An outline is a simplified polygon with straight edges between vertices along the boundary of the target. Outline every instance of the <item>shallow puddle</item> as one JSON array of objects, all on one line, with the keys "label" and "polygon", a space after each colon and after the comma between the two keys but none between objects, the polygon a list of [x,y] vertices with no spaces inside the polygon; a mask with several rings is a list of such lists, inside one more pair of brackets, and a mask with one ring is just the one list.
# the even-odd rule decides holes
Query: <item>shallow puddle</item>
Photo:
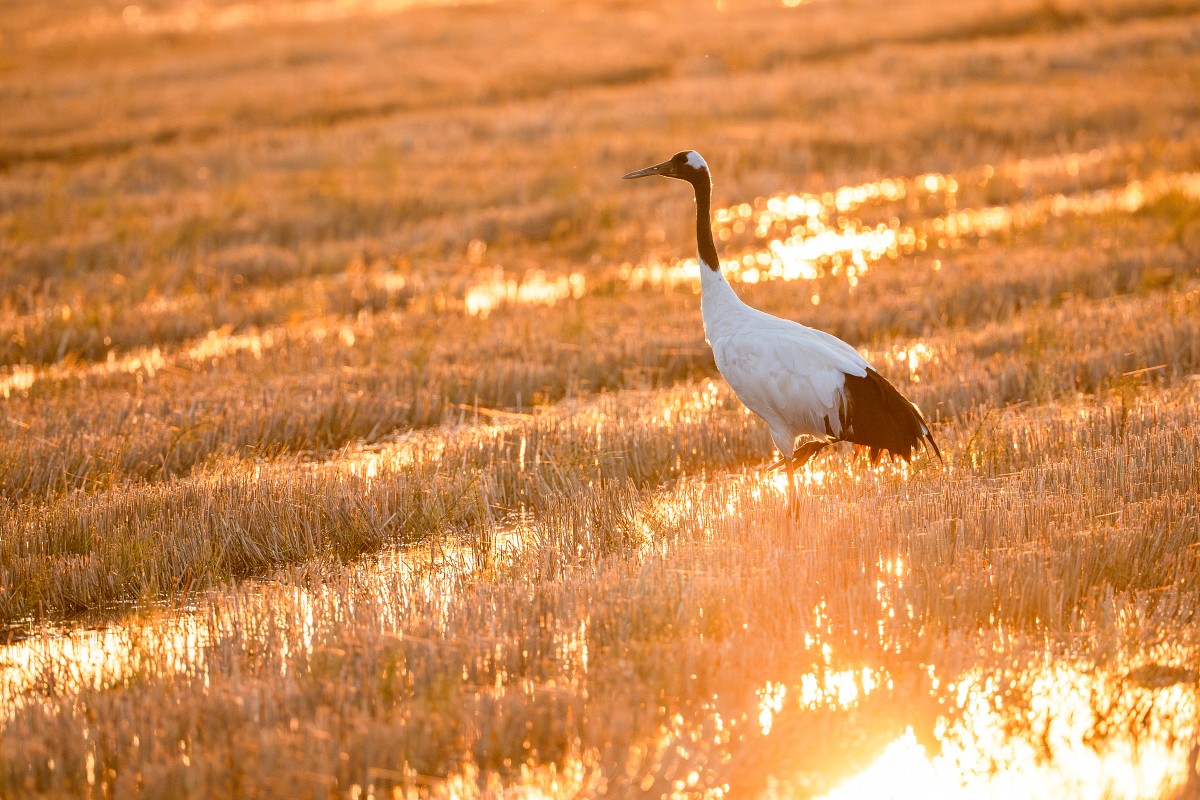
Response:
[{"label": "shallow puddle", "polygon": [[[145,679],[161,679],[184,673],[207,681],[212,652],[233,646],[240,651],[249,637],[262,639],[251,647],[273,649],[283,673],[298,656],[312,651],[317,615],[345,601],[336,587],[322,585],[318,574],[328,569],[316,564],[317,579],[298,567],[276,581],[246,581],[236,587],[197,593],[183,608],[154,605],[139,609],[119,620],[89,625],[49,624],[32,627],[7,644],[0,643],[0,726],[29,703],[69,696],[84,690],[123,687]],[[479,572],[479,549],[453,543],[387,549],[346,568],[343,577],[358,586],[373,586],[395,599],[381,622],[397,630],[404,626],[403,610],[415,601],[446,603]],[[519,517],[496,529],[491,544],[490,563],[508,562],[530,536]]]}]

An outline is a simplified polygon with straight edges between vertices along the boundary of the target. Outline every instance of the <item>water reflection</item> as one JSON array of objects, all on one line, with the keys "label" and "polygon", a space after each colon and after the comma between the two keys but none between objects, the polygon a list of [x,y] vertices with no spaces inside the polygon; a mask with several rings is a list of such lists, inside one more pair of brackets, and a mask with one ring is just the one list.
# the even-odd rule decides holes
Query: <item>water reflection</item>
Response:
[{"label": "water reflection", "polygon": [[288,339],[305,339],[319,341],[335,336],[342,346],[351,347],[356,342],[355,327],[345,324],[319,324],[295,325],[235,333],[231,325],[215,329],[175,350],[165,350],[158,346],[137,348],[123,355],[111,349],[104,360],[83,364],[55,363],[41,366],[19,365],[0,369],[0,396],[7,399],[15,394],[27,393],[36,383],[45,382],[85,383],[89,380],[106,378],[118,375],[130,375],[142,379],[151,379],[164,370],[190,371],[215,366],[219,361],[244,353],[256,361]]},{"label": "water reflection", "polygon": [[[1038,225],[1055,216],[1133,213],[1173,192],[1194,199],[1200,198],[1200,173],[1164,174],[1118,186],[1071,194],[1054,192],[1012,204],[959,209],[959,198],[964,182],[986,187],[1002,173],[1017,186],[1025,186],[1038,176],[1060,172],[1077,176],[1081,169],[1104,162],[1105,155],[1098,151],[1019,163],[1001,169],[988,165],[961,177],[933,172],[909,178],[891,178],[817,194],[780,194],[714,210],[714,235],[736,254],[721,263],[730,280],[750,284],[773,280],[796,281],[836,278],[852,288],[880,261]],[[621,278],[633,289],[690,286],[697,292],[698,262],[692,258],[622,266]]]},{"label": "water reflection", "polygon": [[[1096,670],[1092,665],[1049,660],[1018,675],[971,670],[948,683],[954,706],[948,715],[937,720],[936,737],[941,753],[929,754],[910,728],[892,742],[871,765],[823,797],[829,800],[896,798],[1161,798],[1183,785],[1194,768],[1192,752],[1197,740],[1197,698],[1194,680],[1157,688],[1133,685],[1123,676]],[[1012,682],[1020,686],[1019,704],[1002,688]]]},{"label": "water reflection", "polygon": [[133,352],[119,356],[111,350],[105,360],[81,366],[65,366],[59,363],[38,367],[30,365],[18,365],[0,370],[0,397],[7,399],[15,394],[26,393],[37,383],[48,381],[82,382],[90,378],[99,378],[122,374],[151,378],[170,364],[161,348],[156,346],[151,348],[140,348]]},{"label": "water reflection", "polygon": [[520,277],[507,276],[502,267],[496,267],[489,277],[470,286],[466,291],[464,303],[468,314],[485,318],[496,308],[507,305],[539,305],[552,306],[560,301],[571,298],[577,299],[583,296],[586,290],[586,283],[583,275],[577,272],[550,278],[543,270],[529,270]]},{"label": "water reflection", "polygon": [[[932,724],[932,753],[909,726],[866,767],[823,796],[826,800],[878,800],[882,798],[1161,798],[1195,777],[1200,733],[1200,696],[1194,655],[1185,648],[1161,645],[1137,657],[1122,657],[1108,668],[1035,650],[1030,665],[1017,670],[977,667],[955,674],[927,664],[929,698],[944,709]],[[759,730],[770,737],[776,718],[819,708],[854,708],[875,691],[895,689],[890,675],[867,668],[833,669],[838,657],[821,638],[830,631],[824,602],[813,610],[812,633],[806,635],[806,647],[818,650],[826,668],[785,681],[768,681],[759,691]],[[912,616],[911,606],[896,611],[909,568],[901,557],[880,561],[877,583],[879,645],[901,653],[901,639],[890,634],[891,620]],[[782,775],[772,782],[768,797],[806,796],[807,777]]]},{"label": "water reflection", "polygon": [[144,619],[93,629],[46,625],[20,641],[0,646],[0,731],[4,722],[29,702],[72,694],[84,689],[120,686],[142,675],[162,675],[203,669],[205,646],[210,640],[211,630],[201,617],[191,613],[175,614],[154,613]]},{"label": "water reflection", "polygon": [[[302,0],[298,2],[211,2],[207,0],[189,0],[189,2],[162,7],[155,3],[119,4],[109,13],[100,8],[92,9],[86,18],[45,27],[27,36],[32,44],[46,44],[62,40],[108,35],[124,32],[140,35],[205,31],[220,31],[279,24],[325,23],[362,17],[368,18],[391,15],[415,6],[457,4],[463,0]],[[475,4],[488,0],[473,0]]]},{"label": "water reflection", "polygon": [[[0,644],[0,727],[29,703],[70,696],[84,690],[126,686],[143,679],[187,675],[208,685],[213,654],[243,646],[248,637],[261,637],[252,648],[266,647],[281,677],[312,652],[318,617],[349,601],[343,586],[332,585],[309,586],[299,569],[292,579],[247,583],[242,586],[205,592],[180,607],[152,606],[133,612],[124,619],[95,627],[49,624],[36,627],[17,640]],[[349,568],[354,584],[401,592],[382,621],[395,630],[403,629],[405,609],[412,607],[415,598],[427,603],[448,601],[480,569],[479,549],[454,543],[387,549]],[[518,517],[500,528],[493,536],[491,562],[514,559],[526,537]]]},{"label": "water reflection", "polygon": [[[817,194],[781,194],[714,210],[713,231],[737,254],[721,263],[730,280],[747,284],[777,280],[814,282],[813,303],[821,301],[815,282],[833,278],[854,289],[880,261],[935,248],[950,248],[961,242],[1043,224],[1050,218],[1135,212],[1173,193],[1200,200],[1200,173],[1164,174],[1118,186],[1071,194],[1052,193],[1009,205],[956,209],[963,182],[986,185],[1003,173],[1018,186],[1046,174],[1078,175],[1081,169],[1104,162],[1102,151],[1033,160],[1000,169],[986,165],[968,177],[929,173],[911,178],[891,178]],[[212,331],[174,355],[156,347],[139,349],[121,356],[111,351],[104,362],[72,367],[57,364],[40,367],[20,365],[0,369],[0,398],[28,391],[36,382],[47,380],[79,380],[122,373],[149,376],[173,365],[189,369],[244,351],[258,359],[290,334],[320,340],[332,333],[346,346],[354,346],[355,326],[332,322],[265,330],[234,334],[227,328]],[[587,280],[580,271],[556,276],[535,268],[517,276],[499,267],[465,289],[463,307],[468,314],[485,318],[498,307],[555,304],[587,294]],[[619,278],[633,290],[687,287],[698,292],[699,265],[695,258],[621,265]],[[912,379],[917,382],[919,367],[937,360],[934,354],[917,350],[882,354],[889,364],[907,365]],[[396,292],[408,287],[404,276],[388,274],[374,279],[377,286]],[[885,221],[867,222],[867,217],[886,217]],[[928,215],[929,208],[943,209],[944,213]],[[902,224],[902,216],[917,218]]]},{"label": "water reflection", "polygon": [[[831,618],[829,605],[823,601],[812,609],[801,649],[794,651],[794,661],[815,667],[769,677],[754,690],[753,710],[746,719],[760,740],[743,732],[726,741],[731,753],[740,746],[787,752],[789,738],[799,733],[795,747],[806,747],[805,715],[855,710],[871,699],[871,708],[921,706],[938,709],[932,717],[915,710],[912,721],[865,766],[822,796],[842,800],[861,798],[1155,798],[1168,796],[1195,775],[1197,748],[1200,744],[1200,674],[1195,668],[1196,654],[1185,647],[1164,645],[1122,654],[1102,665],[1058,653],[1052,645],[995,643],[994,654],[1029,651],[1025,667],[975,666],[965,670],[928,663],[922,665],[926,678],[915,696],[910,675],[901,690],[888,670],[870,664],[854,665],[832,643],[848,620]],[[865,614],[880,652],[902,656],[923,637],[913,637],[916,616],[906,593],[912,567],[903,555],[883,556],[874,568],[876,609]],[[712,525],[739,520],[762,499],[762,489],[782,491],[775,483],[746,473],[711,485],[704,491],[719,494]],[[815,778],[811,772],[793,775],[785,771],[773,776],[763,797],[810,797]],[[687,504],[673,493],[659,501],[674,506]],[[692,500],[687,514],[705,514]],[[764,741],[782,737],[782,742],[769,748]],[[818,784],[838,776],[823,773]],[[687,738],[681,730],[673,741]]]},{"label": "water reflection", "polygon": [[921,380],[924,369],[927,365],[940,363],[940,356],[933,346],[919,340],[908,344],[894,345],[890,348],[875,352],[866,349],[862,351],[865,358],[874,363],[884,362],[889,366],[889,375],[900,370],[906,371],[910,381],[918,384]]}]

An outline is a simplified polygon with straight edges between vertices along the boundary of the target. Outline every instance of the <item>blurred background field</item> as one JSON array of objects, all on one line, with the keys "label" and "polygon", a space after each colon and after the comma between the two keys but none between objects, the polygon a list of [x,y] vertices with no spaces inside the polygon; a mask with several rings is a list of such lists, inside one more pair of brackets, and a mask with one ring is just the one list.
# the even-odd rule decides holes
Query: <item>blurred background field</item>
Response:
[{"label": "blurred background field", "polygon": [[[1200,97],[1200,1],[1046,0],[595,2],[9,2],[0,5],[0,797],[1200,797]],[[726,271],[750,304],[835,333],[858,347],[928,414],[948,462],[871,465],[842,447],[806,467],[798,512],[789,514],[764,424],[747,414],[717,375],[700,328],[690,196],[669,181],[622,183],[619,175],[688,148],[700,150],[715,170],[714,221]]]}]

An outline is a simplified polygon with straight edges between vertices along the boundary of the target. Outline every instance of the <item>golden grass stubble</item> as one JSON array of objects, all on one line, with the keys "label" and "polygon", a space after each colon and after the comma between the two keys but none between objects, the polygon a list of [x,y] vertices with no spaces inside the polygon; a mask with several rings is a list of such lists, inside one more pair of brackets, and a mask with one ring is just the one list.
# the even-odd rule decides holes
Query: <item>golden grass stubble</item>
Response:
[{"label": "golden grass stubble", "polygon": [[[182,484],[114,487],[112,498],[72,496],[45,505],[21,502],[13,526],[24,546],[9,546],[9,569],[29,579],[27,597],[9,596],[11,620],[45,607],[57,613],[99,605],[111,600],[167,592],[181,580],[259,573],[270,565],[308,558],[325,547],[356,553],[378,543],[385,535],[371,526],[394,515],[393,501],[385,499],[364,518],[352,510],[358,500],[343,498],[350,508],[337,513],[352,522],[330,545],[310,531],[329,528],[320,509],[280,504],[279,497],[336,497],[318,486],[304,487],[311,477],[286,478],[289,462],[265,469],[266,479],[223,474],[221,461]],[[951,418],[997,402],[1054,397],[1101,389],[1115,372],[1162,359],[1163,369],[1140,374],[1136,380],[1175,379],[1196,367],[1197,320],[1182,297],[1171,301],[1171,313],[1162,314],[1160,297],[1130,299],[1108,306],[1074,305],[1034,319],[1033,328],[988,326],[954,348],[933,343],[935,350],[945,354],[924,381],[911,387],[913,395],[935,418]],[[621,465],[599,469],[602,476],[653,482],[678,470],[745,461],[768,451],[755,420],[726,411],[691,428],[654,420],[644,427],[618,427],[604,439],[604,421],[579,422],[567,440],[535,426],[523,433],[532,462],[544,446],[553,454],[534,471],[551,491],[568,491],[583,464]],[[459,450],[457,470],[438,473],[443,486],[464,486],[478,475],[522,471],[509,462],[520,459],[519,445],[502,435],[475,455]],[[182,542],[198,539],[207,543],[182,557],[170,547],[158,554],[156,527],[167,522],[187,530],[198,512],[178,510],[193,498],[207,511],[192,536],[184,532]],[[10,485],[37,478],[33,470],[77,469],[81,467],[13,456]],[[526,490],[516,490],[502,482],[481,505],[511,509],[528,500]],[[428,525],[408,524],[410,532],[437,530],[436,520],[489,519],[488,514],[449,512],[444,505],[431,507]],[[399,478],[415,486],[428,479],[429,468],[403,467]],[[52,573],[67,576],[71,589],[53,588]],[[340,418],[372,423],[371,416],[346,412]],[[225,519],[225,508],[239,509],[234,522]],[[279,538],[281,519],[294,531]],[[675,453],[679,463],[668,464],[663,452]],[[151,559],[139,568],[134,563],[145,555]],[[80,526],[95,515],[96,527]],[[143,444],[132,438],[122,448]],[[101,584],[88,575],[106,575]],[[36,564],[45,555],[57,560]],[[719,420],[735,425],[723,430]],[[129,505],[120,515],[113,508]],[[456,436],[448,430],[434,436]]]},{"label": "golden grass stubble", "polygon": [[[743,25],[783,47],[713,75],[699,58],[679,76],[587,91],[561,114],[563,100],[507,99],[480,111],[414,111],[383,101],[377,118],[313,129],[285,112],[255,133],[223,127],[236,84],[256,74],[255,92],[273,98],[272,111],[288,107],[278,93],[262,92],[262,77],[306,87],[296,103],[336,103],[346,96],[345,80],[365,73],[338,69],[339,92],[319,93],[296,82],[296,66],[268,59],[245,62],[240,36],[201,35],[188,47],[156,47],[151,61],[163,80],[122,83],[146,132],[196,116],[195,58],[220,64],[198,81],[222,99],[207,107],[215,141],[173,140],[133,148],[130,153],[15,171],[3,177],[13,215],[4,236],[11,249],[1,262],[22,320],[0,315],[0,352],[8,363],[105,356],[105,335],[125,347],[172,341],[228,324],[276,324],[289,320],[308,295],[341,297],[338,291],[296,292],[273,308],[258,308],[252,288],[259,258],[230,260],[230,254],[281,248],[295,255],[271,275],[274,280],[339,272],[360,252],[438,262],[459,259],[472,238],[485,240],[501,263],[627,258],[613,217],[655,219],[653,202],[631,198],[608,179],[577,177],[578,153],[606,153],[606,164],[652,148],[665,131],[640,128],[615,150],[603,133],[635,107],[666,107],[665,118],[683,118],[702,102],[718,132],[733,124],[758,132],[745,139],[719,135],[727,154],[730,198],[776,191],[779,173],[823,174],[826,187],[882,174],[910,174],[927,160],[945,169],[1043,156],[1048,142],[1061,152],[1066,129],[1079,136],[1074,150],[1159,139],[1163,113],[1175,127],[1195,106],[1147,80],[1173,74],[1177,94],[1194,68],[1172,13],[1135,31],[1118,27],[1093,36],[1041,36],[989,43],[986,57],[974,39],[947,50],[928,43],[911,79],[928,102],[907,104],[903,87],[863,79],[847,92],[847,71],[819,60],[798,65],[782,8],[720,16],[707,7],[687,23],[722,32]],[[126,96],[114,101],[111,82],[91,81],[95,59],[66,60],[62,88],[18,109],[31,116],[23,142],[57,138],[45,118],[64,118],[55,102],[81,102],[83,126],[102,123],[96,107],[117,112]],[[422,91],[462,103],[458,66],[418,82]],[[1124,152],[1137,171],[1152,171],[1160,152],[1186,146],[1186,130],[1177,141]],[[1105,92],[1081,92],[1077,71],[1054,69],[1066,50],[1075,63],[1092,63]],[[1085,187],[1091,176],[1036,176],[1021,191]],[[321,28],[302,26],[271,31],[285,47],[309,48]],[[380,52],[389,61],[402,51],[407,66],[446,56],[447,41],[427,41],[427,58],[391,46]],[[866,55],[861,75],[895,74],[894,54]],[[379,91],[412,97],[415,88],[386,69]],[[905,27],[943,29],[945,17],[933,14],[899,20]],[[1105,135],[1060,116],[1083,100],[1101,107],[1077,112]],[[851,126],[830,137],[828,120],[869,118],[881,124]],[[101,125],[100,136],[129,137],[130,118]],[[816,122],[800,121],[780,112],[792,107],[824,109]],[[406,40],[412,33],[400,15],[379,25]],[[354,52],[356,69],[375,75],[380,61]],[[570,230],[549,245],[547,223],[565,219]],[[146,298],[175,300],[188,314],[155,308]],[[137,60],[146,55],[117,39],[115,54]],[[962,14],[988,25],[993,11],[969,7]],[[525,97],[550,90],[524,73]],[[817,11],[808,24],[836,27],[836,16]],[[497,162],[495,141],[508,141],[514,154]],[[947,107],[963,109],[952,132],[946,132]],[[763,152],[786,154],[787,163],[762,164]],[[645,30],[646,35],[679,35],[674,25]],[[228,286],[222,262],[246,281]],[[1029,70],[1029,47],[1038,51],[1040,69]],[[59,78],[44,66],[39,78],[57,86]],[[1004,69],[1013,83],[997,86],[993,76]],[[1004,118],[1010,130],[992,131],[992,118]],[[1009,98],[1003,110],[993,107],[999,89]],[[1046,102],[1028,103],[1030,91],[1050,95]],[[146,92],[165,105],[148,112]],[[1006,189],[986,202],[1004,202],[1014,194]],[[62,306],[71,308],[73,324],[61,323]],[[945,96],[928,94],[946,76]],[[575,28],[572,20],[545,20],[537,22]],[[1112,37],[1119,40],[1122,61],[1114,62]],[[85,101],[102,84],[104,102]],[[1171,158],[1195,167],[1195,153]],[[689,49],[709,36],[683,37]],[[1109,81],[1109,69],[1122,69],[1121,81]],[[623,9],[597,10],[623,20]],[[188,91],[177,91],[180,76],[188,76]],[[1153,69],[1129,69],[1151,58]],[[320,61],[306,67],[329,75]]]},{"label": "golden grass stubble", "polygon": [[[198,362],[186,353],[167,357],[151,378],[139,372],[85,378],[76,386],[67,378],[34,385],[28,396],[7,399],[9,434],[0,445],[0,492],[14,501],[49,499],[71,488],[102,490],[131,478],[151,481],[183,474],[215,456],[253,453],[265,455],[338,447],[355,439],[379,440],[398,428],[433,425],[448,418],[470,416],[470,407],[526,408],[606,388],[660,386],[714,371],[689,297],[630,295],[618,310],[608,298],[585,299],[577,307],[497,314],[486,321],[472,320],[461,327],[462,337],[448,333],[443,317],[378,319],[349,328],[352,337],[306,329],[265,337],[266,350],[243,349]],[[1099,391],[1131,371],[1153,368],[1145,378],[1175,380],[1200,367],[1196,285],[1187,281],[1179,286],[1111,299],[1068,299],[1057,308],[1029,310],[964,331],[946,331],[920,339],[937,357],[920,368],[921,383],[906,385],[910,375],[890,374],[934,418],[951,418],[980,406]],[[650,335],[626,323],[629,308],[646,308],[660,323]],[[780,287],[775,296],[759,293],[753,298],[774,309],[795,292]],[[580,347],[563,347],[563,338],[582,340]],[[582,315],[588,316],[587,329],[576,330]]]},{"label": "golden grass stubble", "polygon": [[[421,438],[416,452],[391,463],[385,455],[374,478],[351,474],[335,463],[322,467],[289,460],[259,464],[221,460],[192,477],[171,483],[117,486],[102,494],[70,494],[48,505],[17,505],[0,548],[6,587],[0,616],[10,623],[27,615],[57,615],[180,590],[182,584],[264,573],[274,567],[323,555],[347,558],[379,547],[382,543],[444,536],[448,530],[480,531],[492,525],[496,516],[523,507],[536,508],[593,481],[654,484],[687,470],[733,464],[765,453],[766,436],[726,394],[692,398],[700,390],[687,386],[661,397],[640,393],[599,401],[595,410],[565,417],[557,414],[509,429],[489,430],[488,426],[440,429]],[[658,415],[642,421],[637,410],[646,401],[677,409],[669,421]]]},{"label": "golden grass stubble", "polygon": [[[436,575],[362,565],[324,568],[317,582],[298,576],[258,590],[234,589],[239,601],[218,593],[206,618],[204,669],[179,675],[149,659],[139,677],[61,697],[47,687],[48,703],[26,707],[6,729],[6,783],[33,777],[48,787],[79,778],[87,747],[113,783],[182,777],[213,790],[227,786],[232,768],[240,785],[294,793],[316,781],[401,783],[453,773],[465,759],[485,772],[510,773],[525,762],[562,764],[585,755],[617,785],[667,784],[697,769],[715,779],[750,787],[771,771],[810,771],[809,780],[831,780],[835,765],[854,765],[849,741],[881,743],[907,725],[933,723],[927,667],[952,676],[971,665],[1023,663],[1051,641],[1122,640],[1112,610],[1137,609],[1147,633],[1160,625],[1185,626],[1200,590],[1186,561],[1195,546],[1196,397],[1179,390],[1140,398],[1121,429],[1104,410],[1078,403],[1006,411],[973,446],[1021,453],[1018,473],[964,471],[924,472],[902,483],[887,469],[802,494],[799,520],[790,520],[784,495],[751,472],[647,493],[598,481],[533,511],[528,543],[487,568],[487,579],[440,587]],[[757,690],[765,677],[785,683],[865,663],[894,680],[858,710],[809,711],[791,704],[769,738],[757,731]],[[969,642],[998,625],[1009,633],[994,657]],[[879,572],[898,557],[909,566],[902,583]],[[161,748],[141,734],[151,729],[175,732]],[[1036,450],[1013,451],[1010,443],[1034,433]],[[800,756],[809,745],[827,754],[825,766]],[[727,735],[716,736],[715,714],[721,714]],[[34,766],[55,757],[58,773]],[[897,706],[921,712],[893,717]],[[135,733],[149,744],[128,748]]]}]

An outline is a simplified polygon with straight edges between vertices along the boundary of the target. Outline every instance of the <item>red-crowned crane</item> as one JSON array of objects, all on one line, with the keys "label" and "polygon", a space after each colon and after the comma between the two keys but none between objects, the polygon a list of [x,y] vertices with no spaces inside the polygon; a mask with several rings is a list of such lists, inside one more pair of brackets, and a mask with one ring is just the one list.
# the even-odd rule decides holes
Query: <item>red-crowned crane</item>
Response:
[{"label": "red-crowned crane", "polygon": [[783,465],[788,473],[789,493],[794,492],[794,470],[803,465],[823,447],[841,440],[869,447],[873,463],[886,451],[907,461],[922,443],[942,460],[941,453],[920,410],[881,375],[851,346],[830,334],[746,306],[723,276],[709,221],[712,186],[710,171],[704,159],[695,151],[681,151],[667,161],[623,175],[626,180],[656,175],[687,181],[695,190],[696,230],[702,289],[701,308],[705,333],[718,369],[742,403],[766,422],[782,459],[771,467]]}]

